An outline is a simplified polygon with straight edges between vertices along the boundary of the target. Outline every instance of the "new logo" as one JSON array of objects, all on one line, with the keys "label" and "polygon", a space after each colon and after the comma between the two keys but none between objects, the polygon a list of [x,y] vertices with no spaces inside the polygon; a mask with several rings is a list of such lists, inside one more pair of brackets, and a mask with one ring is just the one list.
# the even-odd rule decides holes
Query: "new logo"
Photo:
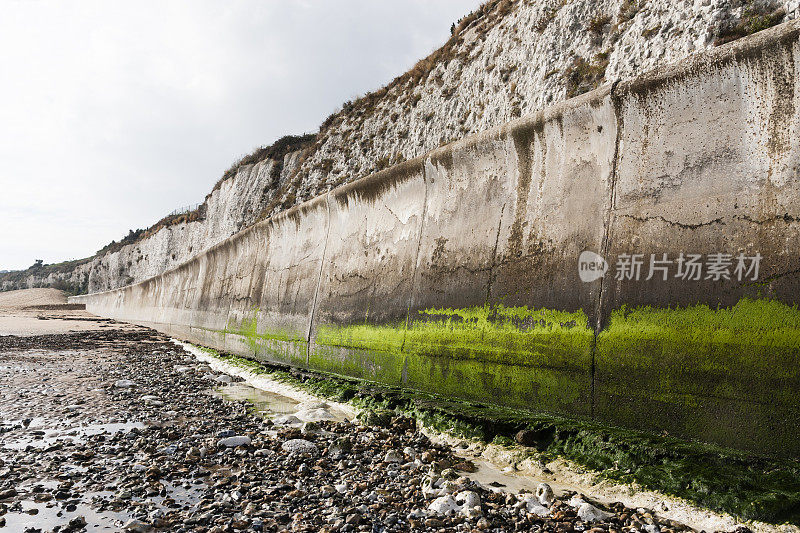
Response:
[{"label": "new logo", "polygon": [[580,279],[584,282],[590,282],[601,278],[608,270],[608,264],[602,256],[594,252],[586,250],[580,254],[578,264],[578,271]]}]

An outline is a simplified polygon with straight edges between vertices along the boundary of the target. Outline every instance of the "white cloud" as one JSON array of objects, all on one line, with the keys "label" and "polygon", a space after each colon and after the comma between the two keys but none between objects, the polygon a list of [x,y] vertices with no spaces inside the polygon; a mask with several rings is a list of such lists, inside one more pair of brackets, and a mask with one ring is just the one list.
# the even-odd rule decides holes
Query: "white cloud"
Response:
[{"label": "white cloud", "polygon": [[404,0],[388,1],[362,0],[122,2],[112,1],[59,2],[55,1],[4,2],[0,29],[0,268],[24,268],[39,258],[52,262],[88,256],[112,239],[120,239],[129,228],[146,227],[176,207],[201,201],[222,172],[240,155],[285,134],[315,131],[324,118],[344,101],[385,84],[446,40],[451,23],[481,3],[477,0]]}]

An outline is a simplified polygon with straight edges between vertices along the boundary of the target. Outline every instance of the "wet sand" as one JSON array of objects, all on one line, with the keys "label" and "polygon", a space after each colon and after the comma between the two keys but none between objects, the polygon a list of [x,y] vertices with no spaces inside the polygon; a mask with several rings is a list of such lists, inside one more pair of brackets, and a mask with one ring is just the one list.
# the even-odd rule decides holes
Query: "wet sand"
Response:
[{"label": "wet sand", "polygon": [[85,311],[83,305],[69,304],[65,292],[50,288],[39,288],[4,292],[0,292],[0,335],[28,336],[100,330],[109,328],[128,329],[132,327],[112,320],[98,317]]}]

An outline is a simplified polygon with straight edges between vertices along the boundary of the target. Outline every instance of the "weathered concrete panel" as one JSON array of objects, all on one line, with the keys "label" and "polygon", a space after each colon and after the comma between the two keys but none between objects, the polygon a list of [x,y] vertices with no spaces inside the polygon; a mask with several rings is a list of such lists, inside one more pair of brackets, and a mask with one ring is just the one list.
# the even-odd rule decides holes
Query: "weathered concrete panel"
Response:
[{"label": "weathered concrete panel", "polygon": [[402,164],[329,194],[330,226],[313,327],[309,364],[316,368],[373,379],[382,376],[399,380],[402,362],[398,355],[402,347],[409,299],[411,292],[422,217],[425,207],[426,183],[421,159]]},{"label": "weathered concrete panel", "polygon": [[[230,280],[223,288],[236,298],[230,301],[225,328],[227,349],[242,353],[254,354],[260,358],[304,365],[307,358],[307,343],[327,234],[328,222],[327,196],[324,195],[279,215],[255,227],[256,231],[229,246],[230,257],[226,257],[231,269]],[[231,298],[223,295],[222,301]]]},{"label": "weathered concrete panel", "polygon": [[[642,254],[641,280],[606,278],[603,303],[606,326],[597,339],[597,413],[602,419],[629,426],[635,419],[637,425],[736,446],[746,443],[769,442],[769,448],[799,451],[795,439],[800,409],[795,391],[800,390],[800,347],[792,310],[777,303],[796,304],[800,287],[800,189],[798,182],[800,155],[797,133],[800,123],[797,31],[784,28],[681,64],[680,68],[658,71],[616,88],[621,126],[613,215],[606,259],[613,263],[626,254]],[[704,269],[699,280],[677,277],[680,254],[700,254]],[[746,257],[761,256],[758,280],[736,274],[739,253]],[[717,253],[730,254],[729,280],[718,277],[708,268]],[[649,281],[651,256],[669,271],[657,270]]]},{"label": "weathered concrete panel", "polygon": [[494,398],[508,405],[585,415],[590,415],[593,327],[590,322],[599,297],[599,281],[584,285],[578,280],[576,262],[581,250],[602,245],[607,210],[616,135],[616,124],[608,87],[592,94],[513,123],[472,143],[455,144],[452,153],[434,153],[428,165],[429,182],[428,203],[419,254],[418,276],[404,348],[406,359],[406,383],[420,388],[428,381],[437,389],[465,397]]},{"label": "weathered concrete panel", "polygon": [[610,206],[611,186],[617,131],[615,110],[609,86],[535,115],[534,120],[507,131],[511,140],[509,177],[513,180],[514,188],[500,225],[490,290],[490,300],[507,306],[526,305],[571,311],[584,310],[595,323],[595,309],[599,296],[600,280],[581,284],[575,262],[582,251],[601,248],[605,232],[605,220]]}]

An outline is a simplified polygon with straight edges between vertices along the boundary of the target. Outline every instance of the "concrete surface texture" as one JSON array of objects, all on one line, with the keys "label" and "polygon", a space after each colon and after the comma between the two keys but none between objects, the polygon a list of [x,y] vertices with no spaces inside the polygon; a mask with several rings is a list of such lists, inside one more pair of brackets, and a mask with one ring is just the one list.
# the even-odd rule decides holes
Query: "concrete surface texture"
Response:
[{"label": "concrete surface texture", "polygon": [[[127,288],[72,298],[94,313],[151,326],[187,340],[233,352],[465,398],[594,419],[634,428],[655,430],[766,454],[800,456],[797,433],[800,410],[800,314],[797,309],[800,206],[797,67],[800,60],[800,23],[789,22],[626,82],[606,86],[563,103],[443,147],[323,195],[247,229],[170,271]],[[587,250],[606,258],[606,275],[584,282],[579,273],[579,256]]]}]

